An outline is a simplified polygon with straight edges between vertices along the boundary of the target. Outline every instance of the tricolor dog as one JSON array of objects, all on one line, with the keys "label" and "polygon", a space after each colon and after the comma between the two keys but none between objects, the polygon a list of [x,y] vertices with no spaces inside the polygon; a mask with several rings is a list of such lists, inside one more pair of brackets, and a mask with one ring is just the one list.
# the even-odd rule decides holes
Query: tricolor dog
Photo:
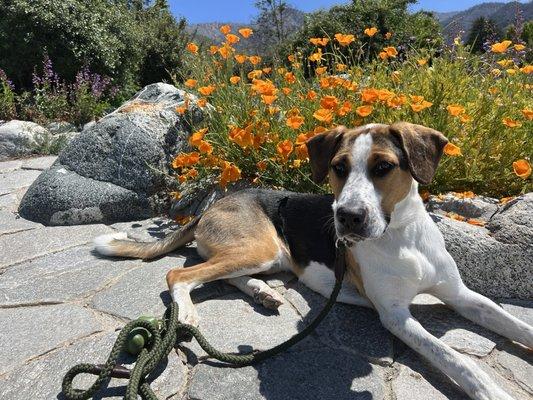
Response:
[{"label": "tricolor dog", "polygon": [[198,324],[198,316],[189,294],[199,284],[223,278],[268,308],[277,308],[285,299],[255,276],[284,270],[293,271],[306,286],[325,296],[330,296],[334,283],[335,240],[341,239],[350,245],[346,253],[347,275],[337,301],[350,304],[372,307],[377,311],[384,326],[458,384],[471,398],[489,400],[512,399],[474,362],[429,333],[410,313],[409,304],[418,293],[428,293],[435,296],[465,317],[512,340],[533,349],[533,328],[505,311],[489,299],[468,289],[462,281],[455,263],[445,248],[443,237],[426,211],[418,192],[418,184],[428,184],[433,177],[447,140],[441,133],[423,126],[400,122],[392,125],[372,124],[352,129],[341,127],[314,137],[308,143],[313,179],[320,183],[328,177],[334,195],[318,195],[266,190],[246,190],[234,193],[218,201],[203,214],[180,230],[156,243],[138,243],[126,240],[125,234],[100,237],[95,240],[96,250],[102,254],[148,259],[166,253],[196,239],[199,254],[207,261],[193,267],[172,269],[167,275],[167,282],[173,298],[179,305],[180,319],[185,323]]}]

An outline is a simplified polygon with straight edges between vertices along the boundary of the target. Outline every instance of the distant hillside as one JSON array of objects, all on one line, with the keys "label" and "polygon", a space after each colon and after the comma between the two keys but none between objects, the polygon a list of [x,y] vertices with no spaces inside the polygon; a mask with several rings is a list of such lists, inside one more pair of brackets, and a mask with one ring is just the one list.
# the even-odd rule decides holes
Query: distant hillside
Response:
[{"label": "distant hillside", "polygon": [[[509,25],[515,22],[517,11],[521,10],[523,19],[527,21],[533,19],[533,2],[521,3],[517,2],[501,3],[488,2],[480,4],[463,11],[454,13],[447,17],[441,18],[437,12],[435,15],[439,20],[443,28],[443,33],[448,40],[451,40],[461,32],[465,33],[463,36],[467,35],[473,23],[477,18],[482,17],[493,19],[497,25],[502,30]],[[442,13],[441,16],[443,16],[448,13]]]},{"label": "distant hillside", "polygon": [[[231,26],[233,34],[243,27],[249,27],[254,30],[254,34],[249,39],[239,41],[234,47],[239,51],[250,53],[264,54],[263,50],[270,45],[272,39],[257,26],[253,24],[214,22],[207,23],[191,24],[185,29],[190,33],[196,33],[199,40],[203,39],[215,44],[219,44],[225,40],[224,35],[219,31],[220,26],[227,24]],[[294,8],[288,7],[284,13],[286,34],[288,36],[292,34],[296,31],[303,25],[305,13]]]}]

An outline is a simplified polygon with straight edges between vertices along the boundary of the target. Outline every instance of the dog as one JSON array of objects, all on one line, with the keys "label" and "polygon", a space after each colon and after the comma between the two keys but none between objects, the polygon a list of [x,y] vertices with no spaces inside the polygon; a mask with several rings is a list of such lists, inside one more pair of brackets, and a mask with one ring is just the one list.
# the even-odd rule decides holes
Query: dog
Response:
[{"label": "dog", "polygon": [[454,260],[446,250],[443,237],[427,212],[418,193],[418,184],[430,184],[448,140],[442,133],[424,126],[403,122],[391,124],[370,124],[351,129],[341,126],[313,137],[307,143],[313,180],[321,184],[328,176],[333,195],[301,194],[283,191],[252,189],[236,192],[219,200],[204,213],[176,232],[157,242],[141,243],[126,240],[126,235],[121,233],[99,237],[95,241],[95,250],[104,255],[147,259],[156,257],[196,240],[198,252],[206,261],[195,266],[169,270],[166,279],[173,299],[178,305],[181,322],[198,325],[198,316],[190,297],[190,290],[203,283],[223,278],[268,308],[275,309],[284,301],[281,295],[255,276],[290,270],[308,287],[326,297],[331,294],[335,282],[334,269],[336,239],[348,244],[346,255],[346,277],[338,297],[339,302],[374,308],[386,328],[454,381],[473,399],[492,400],[511,400],[511,396],[505,392],[474,362],[429,333],[410,313],[409,304],[418,293],[428,293],[437,297],[464,317],[511,340],[533,349],[533,328],[510,314],[489,299],[467,288],[462,281]]}]

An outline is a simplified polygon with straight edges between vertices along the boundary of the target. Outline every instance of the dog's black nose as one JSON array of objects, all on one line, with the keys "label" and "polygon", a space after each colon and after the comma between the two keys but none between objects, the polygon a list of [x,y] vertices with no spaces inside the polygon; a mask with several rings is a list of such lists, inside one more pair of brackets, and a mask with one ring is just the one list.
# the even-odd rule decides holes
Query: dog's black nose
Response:
[{"label": "dog's black nose", "polygon": [[349,209],[342,207],[337,209],[336,214],[338,222],[348,231],[355,233],[360,233],[361,229],[366,222],[367,218],[367,212],[365,208],[361,208],[354,210]]}]

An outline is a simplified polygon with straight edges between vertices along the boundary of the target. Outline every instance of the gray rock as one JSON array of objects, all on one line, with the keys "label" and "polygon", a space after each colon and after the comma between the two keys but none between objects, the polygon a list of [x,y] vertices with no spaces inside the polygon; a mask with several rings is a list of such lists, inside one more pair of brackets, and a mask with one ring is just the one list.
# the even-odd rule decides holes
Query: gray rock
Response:
[{"label": "gray rock", "polygon": [[[367,308],[348,305],[337,303],[316,330],[316,337],[322,342],[331,347],[341,349],[346,352],[361,356],[378,364],[388,365],[392,363],[393,349],[393,337],[382,325],[378,315],[375,311]],[[284,295],[304,318],[303,322],[299,324],[298,330],[302,329],[310,323],[322,309],[326,302],[325,298],[312,291],[302,284],[298,282],[294,288],[290,288]]]},{"label": "gray rock", "polygon": [[496,351],[495,357],[494,357],[497,369],[505,376],[507,376],[517,383],[519,386],[531,396],[533,396],[533,354],[526,349],[519,346],[508,343],[501,349]]},{"label": "gray rock", "polygon": [[28,190],[22,200],[19,209],[20,215],[30,220],[40,222],[46,225],[73,225],[104,222],[111,223],[120,220],[146,218],[150,216],[151,202],[145,193],[133,191],[114,184],[82,176],[56,163],[51,168],[40,175],[35,182]]},{"label": "gray rock", "polygon": [[127,259],[95,258],[91,251],[92,246],[80,246],[71,249],[43,256],[35,260],[18,264],[7,269],[0,281],[0,306],[20,306],[26,304],[61,302],[69,301],[75,299],[83,299],[112,284],[126,272],[140,265],[142,261]]},{"label": "gray rock", "polygon": [[385,383],[379,367],[373,366],[360,357],[347,354],[339,350],[317,347],[309,349],[298,349],[288,351],[255,367],[248,367],[237,369],[218,368],[210,365],[202,364],[195,368],[188,394],[191,400],[267,399],[272,400],[289,400],[328,399],[349,400],[358,399],[365,400],[385,398]]},{"label": "gray rock", "polygon": [[[186,139],[190,132],[190,124],[198,123],[203,117],[201,109],[194,104],[195,97],[168,84],[159,83],[147,86],[119,108],[84,130],[64,148],[54,166],[42,174],[22,199],[20,213],[26,218],[48,225],[67,225],[100,222],[111,223],[145,218],[158,214],[168,206],[168,192],[175,182],[168,178],[170,160],[187,145]],[[185,101],[185,96],[190,97],[191,103],[188,114],[184,118],[174,110]]]},{"label": "gray rock", "polygon": [[[512,200],[500,209],[491,219],[486,227],[491,232],[491,236],[503,244],[518,245],[524,249],[529,255],[529,270],[533,271],[533,191]],[[526,280],[526,277],[521,278]]]},{"label": "gray rock", "polygon": [[0,269],[25,261],[34,259],[38,257],[74,247],[83,244],[91,242],[98,235],[114,232],[112,229],[104,225],[86,225],[88,226],[70,227],[49,227],[24,231],[2,236],[0,243]]},{"label": "gray rock", "polygon": [[[505,227],[499,230],[495,222],[490,221],[487,226],[491,231],[483,227],[474,226],[466,223],[435,215],[432,215],[444,237],[446,243],[446,247],[456,262],[462,277],[467,286],[476,291],[490,297],[503,298],[521,298],[525,299],[533,297],[533,287],[531,283],[533,279],[533,234],[523,237],[524,232],[531,228],[512,222],[512,219],[504,216],[512,208],[508,208],[495,215],[496,221],[506,220]],[[528,207],[530,218],[533,213],[532,203],[523,201],[523,205]],[[521,210],[520,205],[517,211]]]},{"label": "gray rock", "polygon": [[22,160],[12,160],[8,161],[4,161],[0,162],[0,173],[4,174],[18,169],[22,166]]},{"label": "gray rock", "polygon": [[46,129],[51,133],[55,135],[60,134],[64,134],[70,132],[75,132],[77,131],[76,127],[72,124],[68,122],[64,121],[55,121],[46,125]]},{"label": "gray rock", "polygon": [[504,309],[514,316],[522,320],[528,324],[533,326],[533,300],[513,300],[505,299],[500,304]]},{"label": "gray rock", "polygon": [[31,154],[43,138],[50,134],[45,128],[35,123],[27,121],[13,120],[0,125],[0,160]]},{"label": "gray rock", "polygon": [[0,343],[10,343],[9,347],[4,345],[0,347],[0,358],[2,362],[0,366],[0,374],[4,373],[17,366],[23,364],[25,360],[38,356],[60,345],[81,337],[86,336],[102,329],[102,325],[91,311],[78,305],[64,304],[39,306],[24,308],[14,308],[0,309]]},{"label": "gray rock", "polygon": [[456,213],[466,218],[470,218],[488,220],[498,211],[499,207],[497,199],[482,196],[478,196],[471,198],[462,198],[458,197],[452,193],[449,193],[442,196],[431,196],[426,206],[428,211],[438,213],[439,211]]}]

